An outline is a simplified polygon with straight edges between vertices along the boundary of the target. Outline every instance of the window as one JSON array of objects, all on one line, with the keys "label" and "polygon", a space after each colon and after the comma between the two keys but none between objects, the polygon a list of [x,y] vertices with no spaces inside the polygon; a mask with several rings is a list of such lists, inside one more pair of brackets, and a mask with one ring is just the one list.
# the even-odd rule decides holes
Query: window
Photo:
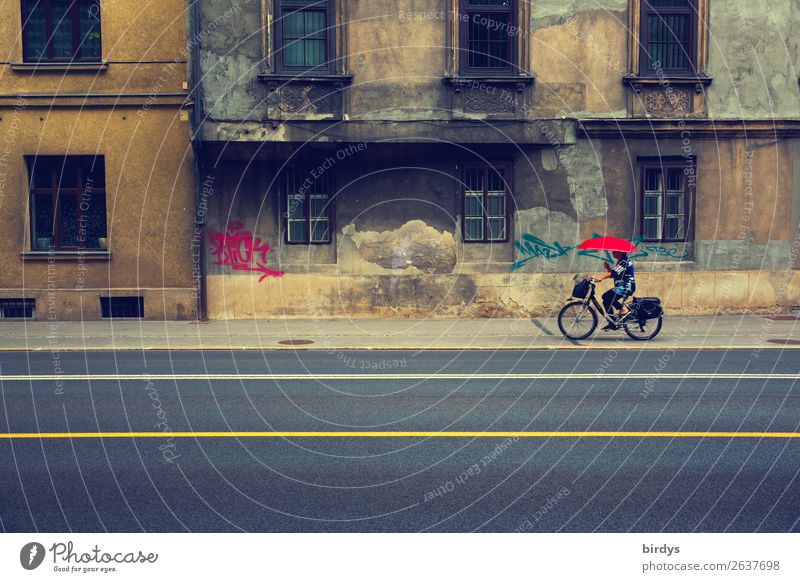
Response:
[{"label": "window", "polygon": [[517,41],[520,35],[518,25],[516,0],[460,0],[459,28],[460,32],[460,68],[462,74],[476,73],[507,74],[514,72],[516,63]]},{"label": "window", "polygon": [[7,298],[5,299],[0,299],[0,319],[10,319],[14,318],[29,319],[34,319],[36,300],[31,298]]},{"label": "window", "polygon": [[30,182],[31,246],[32,250],[51,250],[105,249],[107,240],[104,157],[100,156],[75,156],[61,157],[39,156],[28,158],[28,166]]},{"label": "window", "polygon": [[276,0],[275,9],[275,50],[278,70],[285,72],[299,72],[311,70],[322,72],[329,72],[333,70],[333,60],[330,55],[334,53],[332,44],[334,40],[332,29],[333,16],[331,10],[332,0]]},{"label": "window", "polygon": [[689,231],[690,215],[696,180],[693,162],[655,163],[642,166],[642,238],[646,241],[669,242],[682,242],[687,240]]},{"label": "window", "polygon": [[100,0],[22,0],[23,59],[28,62],[45,61],[99,61],[101,57],[100,26]]},{"label": "window", "polygon": [[144,299],[141,295],[131,297],[100,297],[101,309],[101,317],[114,319],[119,318],[144,318]]},{"label": "window", "polygon": [[643,0],[641,6],[641,56],[640,61],[643,75],[665,76],[671,75],[694,75],[696,48],[696,14],[694,0]]},{"label": "window", "polygon": [[508,240],[508,220],[507,203],[511,171],[509,166],[467,166],[464,170],[463,183],[463,222],[462,227],[464,242],[504,242]]},{"label": "window", "polygon": [[286,214],[286,241],[291,244],[326,244],[331,242],[332,190],[332,181],[327,172],[316,177],[311,172],[305,173],[295,169],[290,169],[285,176]]}]

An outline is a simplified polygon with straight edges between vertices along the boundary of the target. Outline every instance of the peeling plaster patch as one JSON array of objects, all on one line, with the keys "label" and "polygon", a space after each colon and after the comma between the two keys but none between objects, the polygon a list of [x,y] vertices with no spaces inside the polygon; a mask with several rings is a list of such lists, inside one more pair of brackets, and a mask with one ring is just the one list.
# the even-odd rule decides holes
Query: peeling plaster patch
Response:
[{"label": "peeling plaster patch", "polygon": [[553,150],[549,149],[543,149],[541,152],[541,157],[542,163],[544,170],[549,171],[555,171],[558,167],[558,161],[556,156]]},{"label": "peeling plaster patch", "polygon": [[453,235],[445,231],[441,232],[419,220],[411,220],[396,230],[379,232],[369,231],[357,232],[352,224],[343,228],[343,234],[351,237],[362,259],[388,269],[406,269],[413,267],[424,273],[437,274],[452,273],[456,263],[456,247]]},{"label": "peeling plaster patch", "polygon": [[606,216],[608,209],[608,204],[605,194],[604,180],[602,172],[602,159],[601,142],[597,141],[579,140],[575,145],[567,146],[560,151],[559,159],[567,172],[567,179],[570,190],[571,202],[579,218],[598,218]]},{"label": "peeling plaster patch", "polygon": [[578,13],[598,11],[605,12],[625,12],[628,8],[628,0],[595,0],[589,4],[581,0],[575,0],[568,2],[561,0],[538,0],[531,3],[531,17],[539,26],[534,27],[550,26],[573,16]]}]

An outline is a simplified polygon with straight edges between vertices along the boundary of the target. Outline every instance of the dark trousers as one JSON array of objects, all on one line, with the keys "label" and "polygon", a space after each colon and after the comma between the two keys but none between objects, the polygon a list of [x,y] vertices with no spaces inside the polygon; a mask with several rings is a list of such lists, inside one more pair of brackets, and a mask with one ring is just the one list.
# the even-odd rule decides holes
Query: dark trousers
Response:
[{"label": "dark trousers", "polygon": [[617,294],[614,289],[610,289],[602,295],[602,299],[604,308],[607,314],[611,315],[614,309],[620,310],[622,306],[622,301],[626,298]]}]

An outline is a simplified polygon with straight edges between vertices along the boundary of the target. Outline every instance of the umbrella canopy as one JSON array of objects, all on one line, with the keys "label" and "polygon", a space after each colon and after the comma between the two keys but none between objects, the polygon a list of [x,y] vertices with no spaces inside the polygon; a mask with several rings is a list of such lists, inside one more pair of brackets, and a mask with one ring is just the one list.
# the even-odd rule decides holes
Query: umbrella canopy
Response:
[{"label": "umbrella canopy", "polygon": [[589,239],[581,243],[578,248],[583,250],[616,251],[626,253],[634,252],[637,247],[629,241],[613,237],[607,237],[602,237]]}]

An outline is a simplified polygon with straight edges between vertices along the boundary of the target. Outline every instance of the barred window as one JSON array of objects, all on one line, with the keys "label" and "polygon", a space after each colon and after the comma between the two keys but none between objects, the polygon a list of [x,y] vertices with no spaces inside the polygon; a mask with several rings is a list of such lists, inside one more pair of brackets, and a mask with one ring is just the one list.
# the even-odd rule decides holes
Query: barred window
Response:
[{"label": "barred window", "polygon": [[333,181],[327,172],[317,178],[310,174],[297,169],[291,169],[286,171],[284,179],[284,185],[286,204],[286,241],[291,244],[326,244],[331,242],[332,202],[333,197],[332,188]]},{"label": "barred window", "polygon": [[508,240],[508,206],[509,182],[511,175],[510,166],[500,165],[496,166],[465,166],[462,185],[463,211],[462,239],[466,242],[503,242]]},{"label": "barred window", "polygon": [[284,71],[321,70],[325,72],[332,70],[334,60],[330,57],[333,53],[332,11],[333,0],[277,0],[275,7],[275,50],[277,57],[278,69]]},{"label": "barred window", "polygon": [[696,45],[696,11],[693,0],[643,0],[641,7],[641,63],[645,69],[644,74],[658,75],[671,74],[694,74]]},{"label": "barred window", "polygon": [[682,242],[687,240],[695,181],[694,168],[693,163],[681,162],[672,163],[647,163],[642,165],[642,236],[645,241],[668,242]]},{"label": "barred window", "polygon": [[511,73],[515,70],[517,47],[520,32],[518,27],[517,0],[460,0],[459,27],[461,53],[460,58],[461,74],[480,73]]}]

